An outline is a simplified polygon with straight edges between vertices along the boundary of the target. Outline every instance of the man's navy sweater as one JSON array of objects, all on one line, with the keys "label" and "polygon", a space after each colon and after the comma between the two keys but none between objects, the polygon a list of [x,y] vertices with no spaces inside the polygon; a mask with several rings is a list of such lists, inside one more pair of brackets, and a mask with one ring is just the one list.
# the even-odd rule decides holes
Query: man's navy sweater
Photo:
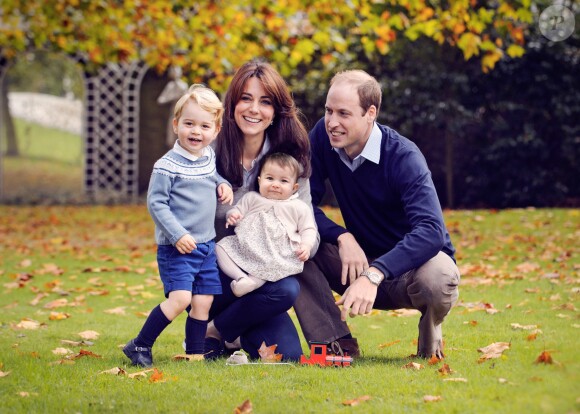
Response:
[{"label": "man's navy sweater", "polygon": [[[378,165],[366,159],[353,173],[341,160],[338,154],[332,148],[324,126],[324,119],[321,119],[310,133],[312,156],[312,175],[310,179],[311,191],[316,220],[322,241],[337,244],[337,237],[348,231],[354,236],[366,255],[374,260],[371,265],[382,271],[387,277],[396,278],[408,271],[417,268],[442,251],[454,259],[454,249],[445,226],[439,200],[425,158],[415,144],[389,127],[378,124],[382,134],[380,160]],[[345,223],[346,229],[331,221],[318,206],[326,190],[325,183],[326,178],[330,182]]]}]

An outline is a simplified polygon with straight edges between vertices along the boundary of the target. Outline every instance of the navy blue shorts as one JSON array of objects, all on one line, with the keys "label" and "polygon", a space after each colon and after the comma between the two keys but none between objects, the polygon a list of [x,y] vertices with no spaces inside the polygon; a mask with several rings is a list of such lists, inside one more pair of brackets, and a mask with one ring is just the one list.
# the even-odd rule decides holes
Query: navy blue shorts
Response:
[{"label": "navy blue shorts", "polygon": [[176,290],[180,290],[191,291],[193,295],[198,294],[216,295],[222,293],[222,289],[219,276],[215,252],[215,241],[212,240],[206,243],[197,243],[197,248],[188,254],[182,254],[172,245],[158,245],[157,254],[157,259],[160,276],[163,284],[165,297],[168,297],[169,293]]}]

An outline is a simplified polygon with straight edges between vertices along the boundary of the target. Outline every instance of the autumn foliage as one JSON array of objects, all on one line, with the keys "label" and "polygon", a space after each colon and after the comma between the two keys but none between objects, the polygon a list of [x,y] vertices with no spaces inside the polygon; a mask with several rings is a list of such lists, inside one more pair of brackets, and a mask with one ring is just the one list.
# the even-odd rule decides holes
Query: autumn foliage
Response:
[{"label": "autumn foliage", "polygon": [[192,80],[208,79],[211,87],[222,90],[226,79],[241,62],[256,56],[262,56],[276,63],[285,76],[299,65],[317,59],[330,66],[337,62],[356,61],[356,51],[361,46],[366,55],[386,55],[397,40],[405,37],[413,41],[421,37],[431,38],[439,44],[448,44],[461,50],[465,59],[480,58],[482,70],[489,71],[504,56],[517,57],[524,53],[526,29],[533,21],[530,1],[510,1],[454,0],[447,2],[432,2],[424,0],[350,1],[345,0],[223,1],[202,0],[196,2],[177,0],[170,2],[154,0],[104,1],[71,0],[4,0],[0,17],[0,57],[11,59],[19,52],[36,48],[61,51],[76,57],[90,66],[100,66],[107,62],[142,61],[162,71],[173,65],[182,67]]}]

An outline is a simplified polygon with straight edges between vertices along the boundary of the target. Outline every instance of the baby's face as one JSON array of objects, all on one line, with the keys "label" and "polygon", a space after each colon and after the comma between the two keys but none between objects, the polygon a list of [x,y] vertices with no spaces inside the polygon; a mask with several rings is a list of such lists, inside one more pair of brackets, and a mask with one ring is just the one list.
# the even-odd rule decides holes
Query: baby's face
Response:
[{"label": "baby's face", "polygon": [[262,196],[269,199],[281,200],[285,200],[294,194],[298,187],[296,180],[296,173],[292,168],[282,166],[274,162],[266,162],[263,167],[259,177],[258,176],[259,186],[259,191]]}]

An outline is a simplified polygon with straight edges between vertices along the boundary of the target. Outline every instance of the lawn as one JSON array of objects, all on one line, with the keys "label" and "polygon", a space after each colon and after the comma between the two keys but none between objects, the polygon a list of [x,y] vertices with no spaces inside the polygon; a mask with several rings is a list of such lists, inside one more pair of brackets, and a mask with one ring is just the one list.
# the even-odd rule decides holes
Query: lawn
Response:
[{"label": "lawn", "polygon": [[[364,355],[349,368],[325,368],[290,365],[257,364],[228,367],[223,360],[193,364],[170,359],[182,351],[184,316],[173,322],[154,347],[157,371],[138,374],[144,370],[129,366],[119,347],[138,332],[148,311],[163,299],[156,269],[152,224],[144,205],[105,207],[0,207],[0,386],[3,413],[45,412],[84,413],[119,412],[230,413],[249,399],[255,413],[580,413],[580,363],[579,336],[580,263],[579,259],[580,209],[563,210],[446,211],[445,218],[455,244],[462,277],[460,299],[444,323],[445,360],[431,362],[410,357],[415,351],[418,315],[412,312],[373,312],[370,316],[348,319],[353,333],[358,338]],[[507,348],[495,358],[485,360],[479,349],[495,343],[506,343]],[[125,371],[119,375],[104,373],[117,367]],[[404,368],[414,361],[420,369]],[[337,211],[327,211],[338,218]]]},{"label": "lawn", "polygon": [[62,203],[81,199],[83,188],[83,169],[84,159],[82,138],[77,135],[55,129],[44,127],[37,124],[19,119],[14,119],[18,140],[19,156],[4,156],[2,160],[2,196],[6,203],[44,203],[48,201]]}]

